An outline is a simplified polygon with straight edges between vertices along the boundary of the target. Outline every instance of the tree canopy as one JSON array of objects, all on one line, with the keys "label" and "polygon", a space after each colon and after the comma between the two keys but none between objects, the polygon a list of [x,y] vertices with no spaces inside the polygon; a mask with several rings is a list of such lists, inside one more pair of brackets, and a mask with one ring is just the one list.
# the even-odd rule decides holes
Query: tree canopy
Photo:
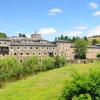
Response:
[{"label": "tree canopy", "polygon": [[87,41],[83,39],[77,39],[75,42],[75,58],[84,59],[86,58],[87,46]]},{"label": "tree canopy", "polygon": [[6,33],[0,32],[0,38],[7,38],[7,37]]}]

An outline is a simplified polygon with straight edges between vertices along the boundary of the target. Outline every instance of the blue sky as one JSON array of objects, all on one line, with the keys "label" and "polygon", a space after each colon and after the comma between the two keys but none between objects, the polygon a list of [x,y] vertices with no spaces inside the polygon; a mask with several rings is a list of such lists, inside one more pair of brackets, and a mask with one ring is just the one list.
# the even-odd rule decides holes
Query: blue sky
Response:
[{"label": "blue sky", "polygon": [[26,35],[28,36],[36,31],[41,34],[42,34],[43,38],[50,40],[52,40],[57,36],[62,35],[60,34],[71,36],[69,37],[76,36],[85,36],[100,35],[100,0],[0,0],[0,31],[7,33],[7,35],[12,36],[18,35],[19,32],[24,33],[28,34]]}]

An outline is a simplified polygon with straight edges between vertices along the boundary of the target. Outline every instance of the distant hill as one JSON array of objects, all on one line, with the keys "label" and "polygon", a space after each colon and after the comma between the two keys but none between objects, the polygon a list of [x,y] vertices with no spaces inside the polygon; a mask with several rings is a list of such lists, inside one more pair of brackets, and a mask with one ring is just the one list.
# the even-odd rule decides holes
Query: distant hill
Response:
[{"label": "distant hill", "polygon": [[97,36],[88,37],[89,44],[92,44],[92,40],[95,39],[100,43],[100,35],[95,35]]}]

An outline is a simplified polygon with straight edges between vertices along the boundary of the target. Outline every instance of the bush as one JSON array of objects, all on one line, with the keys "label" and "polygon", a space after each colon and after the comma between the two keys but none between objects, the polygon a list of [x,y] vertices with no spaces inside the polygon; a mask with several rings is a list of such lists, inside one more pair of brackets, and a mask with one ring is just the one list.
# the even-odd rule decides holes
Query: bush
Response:
[{"label": "bush", "polygon": [[66,64],[66,60],[64,56],[56,56],[55,59],[55,66],[57,67],[61,67],[65,65]]},{"label": "bush", "polygon": [[97,58],[100,58],[100,52],[98,55],[97,53]]},{"label": "bush", "polygon": [[97,70],[93,71],[92,70],[89,74],[85,74],[81,75],[77,74],[72,78],[75,78],[71,81],[67,81],[63,92],[62,91],[62,95],[60,99],[63,100],[100,100],[100,69],[99,71]]},{"label": "bush", "polygon": [[43,69],[44,71],[47,70],[53,69],[55,66],[55,62],[54,58],[50,57],[46,57],[45,60],[44,58],[42,64],[43,62]]},{"label": "bush", "polygon": [[30,73],[34,72],[36,67],[38,64],[38,58],[35,56],[30,56],[32,57],[28,57],[27,60],[26,58],[22,64],[24,73]]},{"label": "bush", "polygon": [[16,58],[17,57],[11,56],[7,56],[5,57],[0,59],[0,80],[6,80],[12,76],[15,76],[16,74],[16,76],[22,73],[22,66],[21,66]]}]

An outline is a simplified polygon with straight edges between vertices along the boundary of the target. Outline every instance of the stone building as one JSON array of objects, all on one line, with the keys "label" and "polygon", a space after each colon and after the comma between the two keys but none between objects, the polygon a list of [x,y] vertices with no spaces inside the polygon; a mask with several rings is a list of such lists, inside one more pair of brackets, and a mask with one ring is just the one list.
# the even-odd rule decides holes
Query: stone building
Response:
[{"label": "stone building", "polygon": [[[16,56],[19,60],[21,62],[26,58],[30,56],[34,55],[38,56],[40,62],[43,61],[41,60],[47,56],[65,56],[66,60],[74,60],[74,49],[72,45],[73,45],[73,44],[67,41],[65,41],[61,40],[52,42],[42,39],[41,35],[36,33],[31,35],[31,38],[14,38],[0,39],[0,57],[2,57],[6,55],[12,55]],[[99,52],[100,54],[100,45],[95,45],[97,46],[88,46],[87,59],[94,59],[98,58],[96,56]]]}]

